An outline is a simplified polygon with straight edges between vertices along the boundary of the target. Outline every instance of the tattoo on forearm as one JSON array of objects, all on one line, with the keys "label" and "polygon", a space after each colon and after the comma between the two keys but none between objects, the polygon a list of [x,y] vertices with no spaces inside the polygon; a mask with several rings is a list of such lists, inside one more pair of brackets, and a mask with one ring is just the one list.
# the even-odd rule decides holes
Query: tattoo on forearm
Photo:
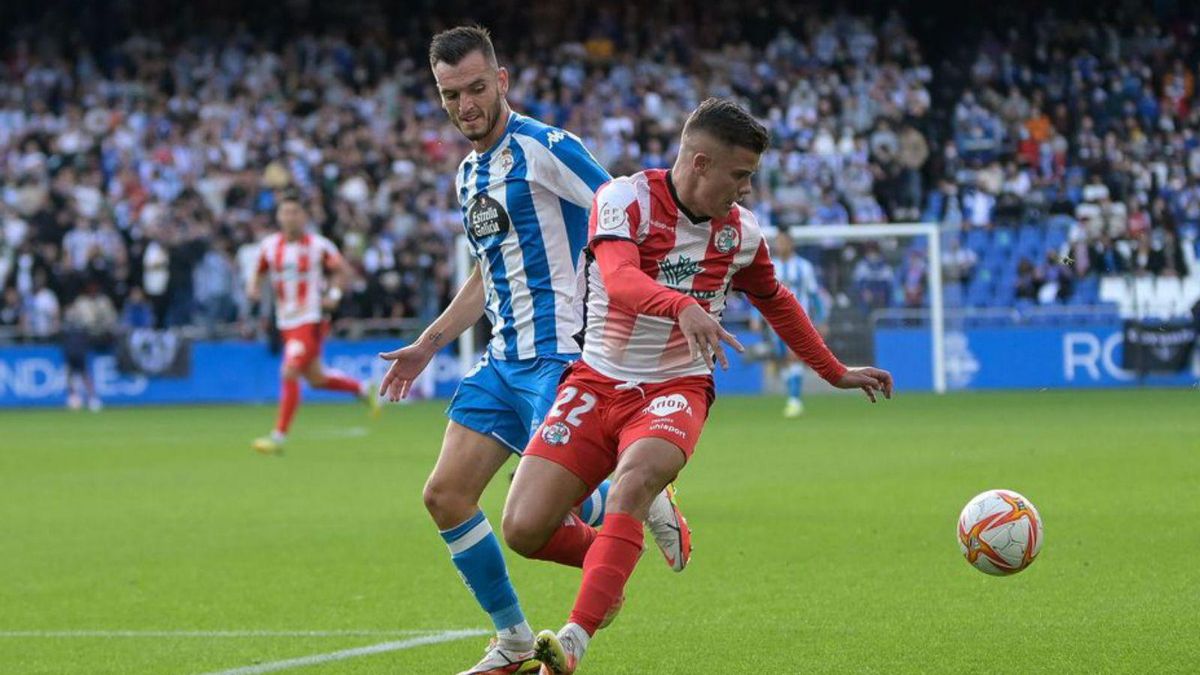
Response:
[{"label": "tattoo on forearm", "polygon": [[436,346],[440,343],[443,334],[440,330],[430,335],[426,338],[426,342],[430,343]]}]

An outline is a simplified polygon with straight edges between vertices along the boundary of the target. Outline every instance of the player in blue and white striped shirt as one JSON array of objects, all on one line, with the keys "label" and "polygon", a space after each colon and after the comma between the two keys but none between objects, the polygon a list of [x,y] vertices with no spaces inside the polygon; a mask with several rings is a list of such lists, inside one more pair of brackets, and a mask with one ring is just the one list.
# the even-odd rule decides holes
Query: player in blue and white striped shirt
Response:
[{"label": "player in blue and white striped shirt", "polygon": [[[782,229],[776,237],[772,253],[778,280],[791,290],[815,325],[820,326],[826,320],[828,301],[826,292],[819,284],[814,265],[796,252],[793,239]],[[803,413],[802,392],[803,366],[776,335],[776,359],[787,367],[781,368],[788,397],[784,413],[785,417],[798,417]]]},{"label": "player in blue and white striped shirt", "polygon": [[[379,390],[392,401],[403,397],[434,355],[486,313],[494,329],[486,355],[462,380],[448,408],[448,425],[437,464],[425,486],[424,500],[464,581],[496,626],[497,637],[481,661],[463,675],[499,675],[537,669],[533,653],[534,638],[510,581],[498,541],[477,503],[484,489],[512,453],[519,455],[554,403],[556,387],[565,369],[580,356],[575,336],[582,328],[581,301],[577,296],[579,260],[586,242],[589,210],[596,190],[611,178],[574,135],[511,111],[507,102],[508,72],[499,67],[486,29],[460,26],[432,38],[430,60],[445,111],[474,148],[461,164],[455,178],[466,232],[477,266],[449,306],[412,345],[380,356],[393,362]],[[504,530],[509,546],[530,557],[578,566],[602,519],[607,483],[587,498],[583,481],[571,474],[556,477],[555,484],[568,490],[577,482],[582,511],[545,541],[543,523],[529,532]],[[656,500],[646,521],[668,560],[678,571],[686,561],[676,509],[667,491]]]}]

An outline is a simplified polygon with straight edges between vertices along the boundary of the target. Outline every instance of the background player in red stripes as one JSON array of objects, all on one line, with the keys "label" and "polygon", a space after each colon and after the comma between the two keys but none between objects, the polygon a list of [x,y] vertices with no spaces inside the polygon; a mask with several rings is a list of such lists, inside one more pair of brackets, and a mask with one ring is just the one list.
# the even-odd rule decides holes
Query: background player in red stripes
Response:
[{"label": "background player in red stripes", "polygon": [[283,359],[281,367],[281,392],[276,425],[270,434],[255,440],[251,447],[264,454],[275,454],[281,451],[300,399],[299,379],[304,378],[312,387],[348,393],[360,398],[378,412],[380,400],[369,383],[358,381],[343,373],[325,369],[320,359],[323,340],[330,327],[324,312],[333,310],[341,299],[341,282],[346,273],[345,263],[336,246],[323,236],[309,231],[309,217],[297,195],[289,194],[282,197],[275,214],[281,230],[262,240],[256,272],[248,282],[247,297],[256,305],[259,298],[259,280],[264,273],[269,273],[275,300],[275,318],[283,343]]},{"label": "background player in red stripes", "polygon": [[892,375],[878,368],[846,368],[829,350],[790,290],[779,282],[762,233],[751,211],[737,203],[749,195],[752,177],[769,142],[767,130],[739,106],[729,100],[709,99],[693,112],[685,126],[677,160],[671,171],[650,170],[611,181],[596,192],[589,225],[585,342],[582,360],[572,365],[559,388],[557,401],[527,448],[505,506],[504,535],[556,528],[574,504],[612,472],[605,525],[594,538],[579,538],[583,554],[583,580],[567,625],[558,632],[542,631],[535,650],[544,674],[574,674],[592,636],[624,599],[624,588],[643,550],[642,520],[652,499],[676,476],[692,455],[715,395],[712,377],[713,363],[728,364],[720,342],[742,351],[741,344],[719,324],[729,288],[744,292],[791,349],[827,381],[843,389],[861,388],[873,402],[877,391],[891,398]]}]

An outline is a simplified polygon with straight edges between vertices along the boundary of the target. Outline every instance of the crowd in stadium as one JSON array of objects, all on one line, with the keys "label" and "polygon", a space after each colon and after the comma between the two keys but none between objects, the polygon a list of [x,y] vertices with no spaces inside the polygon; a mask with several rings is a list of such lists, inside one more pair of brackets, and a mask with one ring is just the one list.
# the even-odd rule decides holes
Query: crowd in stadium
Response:
[{"label": "crowd in stadium", "polygon": [[[1055,21],[1050,13],[979,43],[973,61],[932,67],[901,16],[800,15],[778,7],[779,16],[760,17],[735,41],[706,23],[649,25],[631,32],[629,17],[609,12],[553,24],[572,40],[539,40],[501,57],[514,76],[509,98],[515,109],[573,131],[614,175],[671,163],[680,126],[689,110],[707,95],[732,95],[745,101],[773,132],[752,207],[767,227],[932,220],[955,230],[941,263],[967,303],[1095,301],[1093,278],[1104,272],[1184,276],[1196,257],[1186,250],[1200,226],[1200,108],[1196,99],[1196,24]],[[432,319],[453,293],[453,238],[462,226],[452,182],[456,166],[470,148],[446,120],[419,43],[401,49],[381,39],[303,34],[273,41],[241,31],[177,42],[151,31],[136,33],[102,52],[17,27],[5,44],[0,72],[0,325],[37,338],[54,335],[66,318],[101,326],[218,326],[250,317],[241,282],[255,263],[255,242],[272,230],[272,212],[281,187],[301,190],[315,224],[341,247],[357,274],[339,316]],[[923,252],[914,250],[891,262],[868,245],[850,265],[845,287],[866,307],[925,303]],[[684,36],[706,35],[722,50],[697,51]]]}]

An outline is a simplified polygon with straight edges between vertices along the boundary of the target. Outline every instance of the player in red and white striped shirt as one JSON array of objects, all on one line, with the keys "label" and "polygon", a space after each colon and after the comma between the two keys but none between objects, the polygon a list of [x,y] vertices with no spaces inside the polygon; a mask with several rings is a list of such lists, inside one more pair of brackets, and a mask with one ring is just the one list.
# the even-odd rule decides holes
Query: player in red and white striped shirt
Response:
[{"label": "player in red and white striped shirt", "polygon": [[324,312],[335,308],[343,293],[333,279],[344,274],[345,264],[335,245],[323,236],[308,231],[308,216],[298,199],[288,194],[281,201],[276,212],[281,231],[268,236],[261,242],[257,269],[248,285],[247,294],[253,304],[258,302],[260,277],[267,272],[274,292],[276,321],[283,341],[283,361],[281,367],[281,395],[276,426],[270,435],[255,440],[251,447],[265,454],[280,453],[300,398],[299,380],[302,376],[312,387],[350,393],[367,402],[377,411],[379,402],[368,383],[362,383],[340,372],[325,369],[320,360],[322,341],[329,328]]},{"label": "player in red and white striped shirt", "polygon": [[721,341],[740,351],[741,345],[719,323],[729,289],[744,291],[787,345],[825,379],[839,388],[862,388],[873,403],[878,391],[891,398],[892,375],[877,368],[846,368],[830,351],[791,292],[778,281],[762,234],[751,212],[736,203],[749,195],[751,178],[768,143],[768,131],[731,100],[708,99],[692,114],[685,126],[678,158],[671,171],[653,170],[613,180],[595,194],[589,230],[585,342],[582,360],[571,366],[559,387],[557,401],[524,453],[505,507],[504,534],[520,542],[532,530],[555,531],[576,502],[612,472],[604,528],[592,537],[577,537],[584,562],[582,583],[568,624],[556,634],[546,630],[537,637],[536,653],[544,674],[559,675],[574,673],[591,637],[623,602],[625,585],[640,555],[643,543],[642,520],[653,497],[678,475],[692,455],[715,394],[711,375],[715,363],[728,367]]}]

